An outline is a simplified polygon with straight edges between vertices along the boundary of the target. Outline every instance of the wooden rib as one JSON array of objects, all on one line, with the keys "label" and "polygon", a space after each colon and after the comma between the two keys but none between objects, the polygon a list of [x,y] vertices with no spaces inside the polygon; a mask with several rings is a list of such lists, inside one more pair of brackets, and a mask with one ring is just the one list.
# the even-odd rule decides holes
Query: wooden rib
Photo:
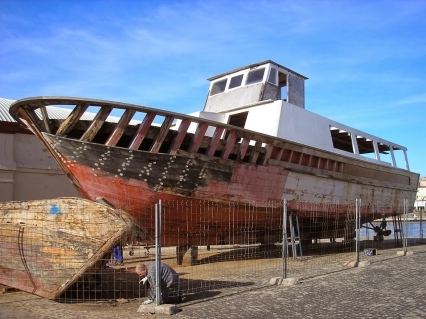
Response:
[{"label": "wooden rib", "polygon": [[47,107],[40,102],[41,106],[40,108],[46,132],[49,133],[51,133],[50,123],[49,122],[49,117],[46,108]]},{"label": "wooden rib", "polygon": [[62,136],[66,134],[72,130],[75,125],[87,109],[90,104],[90,103],[86,102],[76,105],[76,106],[69,115],[60,126],[56,132],[55,135],[60,136]]},{"label": "wooden rib", "polygon": [[104,123],[106,119],[112,110],[112,106],[103,106],[97,114],[89,127],[80,139],[80,141],[92,141]]},{"label": "wooden rib", "polygon": [[156,113],[152,112],[148,112],[145,116],[136,133],[129,147],[132,150],[138,150],[150,127],[156,115]]},{"label": "wooden rib", "polygon": [[279,150],[276,155],[275,158],[276,160],[280,160],[281,162],[281,158],[284,150],[283,148],[279,148]]},{"label": "wooden rib", "polygon": [[268,164],[268,160],[270,159],[273,148],[273,146],[269,144],[267,145],[266,146],[266,153],[263,160],[263,164],[262,165],[266,166]]},{"label": "wooden rib", "polygon": [[254,164],[255,164],[258,158],[259,154],[259,148],[261,147],[262,143],[263,142],[257,141],[256,141],[255,145],[250,155],[249,162],[249,163]]},{"label": "wooden rib", "polygon": [[183,119],[185,120],[182,120],[179,126],[178,133],[176,137],[174,139],[169,149],[169,154],[174,155],[176,154],[176,150],[180,147],[184,139],[188,129],[191,123],[191,121],[187,119]]},{"label": "wooden rib", "polygon": [[212,137],[209,145],[206,150],[206,155],[209,156],[213,156],[217,148],[224,130],[224,127],[216,127],[215,131]]},{"label": "wooden rib", "polygon": [[199,123],[197,127],[196,131],[193,138],[190,143],[188,150],[191,153],[196,153],[198,150],[202,142],[208,127],[208,124],[204,123]]},{"label": "wooden rib", "polygon": [[105,144],[107,146],[116,146],[116,145],[122,136],[126,128],[133,117],[136,111],[135,109],[126,109],[124,113],[120,119],[117,125],[114,130],[110,135],[107,140]]},{"label": "wooden rib", "polygon": [[[34,123],[38,126],[37,129],[42,132],[43,131],[41,128],[43,123],[37,115],[34,109],[27,109],[19,108],[19,111],[18,111],[22,118],[24,118],[28,124],[33,123]],[[28,120],[27,118],[28,116]]]},{"label": "wooden rib", "polygon": [[232,131],[230,131],[228,136],[225,148],[222,153],[221,156],[221,158],[226,159],[228,158],[232,150],[236,140],[236,131],[234,130]]},{"label": "wooden rib", "polygon": [[248,138],[243,138],[243,139],[240,145],[238,154],[237,155],[236,161],[240,161],[244,159],[246,153],[250,143],[250,139]]},{"label": "wooden rib", "polygon": [[173,122],[174,118],[173,116],[166,116],[164,121],[160,129],[160,131],[155,140],[150,150],[150,152],[155,153],[157,153],[166,137],[169,130]]}]

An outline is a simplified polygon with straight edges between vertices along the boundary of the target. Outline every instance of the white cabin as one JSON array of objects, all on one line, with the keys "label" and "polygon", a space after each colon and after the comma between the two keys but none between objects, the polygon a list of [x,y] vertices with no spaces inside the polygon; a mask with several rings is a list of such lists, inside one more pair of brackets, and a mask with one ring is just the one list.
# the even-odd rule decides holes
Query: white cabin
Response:
[{"label": "white cabin", "polygon": [[[199,117],[244,128],[249,130],[266,134],[308,146],[354,158],[409,170],[406,148],[399,145],[358,130],[305,110],[305,95],[304,82],[308,78],[270,60],[262,62],[250,65],[209,78],[210,87],[203,111],[197,112],[190,115]],[[196,127],[190,127],[189,131],[195,132]]]}]

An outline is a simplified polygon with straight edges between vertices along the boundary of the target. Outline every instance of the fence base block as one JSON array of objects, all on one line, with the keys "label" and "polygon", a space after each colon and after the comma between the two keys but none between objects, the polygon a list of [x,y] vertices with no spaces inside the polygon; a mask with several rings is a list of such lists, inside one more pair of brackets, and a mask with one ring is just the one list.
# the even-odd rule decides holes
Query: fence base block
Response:
[{"label": "fence base block", "polygon": [[358,265],[358,267],[366,267],[370,265],[371,263],[368,261],[360,261]]},{"label": "fence base block", "polygon": [[281,285],[284,286],[290,286],[298,284],[299,280],[296,278],[285,278],[284,280],[283,278]]},{"label": "fence base block", "polygon": [[168,304],[155,305],[155,303],[151,304],[145,305],[140,305],[137,311],[138,312],[142,313],[159,314],[173,315],[177,313],[179,309],[176,305]]}]

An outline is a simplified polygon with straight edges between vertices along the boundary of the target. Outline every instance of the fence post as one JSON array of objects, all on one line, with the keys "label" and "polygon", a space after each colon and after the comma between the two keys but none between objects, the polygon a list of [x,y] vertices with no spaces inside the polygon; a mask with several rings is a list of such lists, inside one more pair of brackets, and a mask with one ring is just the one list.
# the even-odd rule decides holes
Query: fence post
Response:
[{"label": "fence post", "polygon": [[420,207],[420,238],[423,242],[423,217],[424,205],[422,202],[423,206]]},{"label": "fence post", "polygon": [[355,242],[356,250],[356,259],[357,265],[359,262],[359,253],[360,235],[360,224],[361,214],[360,209],[361,203],[361,199],[356,199],[356,217],[355,215],[356,221],[356,244]]},{"label": "fence post", "polygon": [[156,256],[156,279],[155,277],[156,283],[156,306],[160,305],[162,297],[161,296],[161,210],[162,212],[161,205],[161,199],[158,204],[155,205],[155,234]]},{"label": "fence post", "polygon": [[284,199],[283,210],[283,231],[282,248],[282,252],[283,276],[282,274],[283,279],[287,278],[287,251],[288,247],[287,238],[287,199]]},{"label": "fence post", "polygon": [[408,204],[408,200],[406,199],[404,199],[403,203],[404,207],[404,211],[403,209],[404,214],[404,218],[403,233],[404,238],[403,239],[403,250],[405,256],[407,252],[407,245],[408,229],[407,225],[408,219],[408,210],[407,206]]}]

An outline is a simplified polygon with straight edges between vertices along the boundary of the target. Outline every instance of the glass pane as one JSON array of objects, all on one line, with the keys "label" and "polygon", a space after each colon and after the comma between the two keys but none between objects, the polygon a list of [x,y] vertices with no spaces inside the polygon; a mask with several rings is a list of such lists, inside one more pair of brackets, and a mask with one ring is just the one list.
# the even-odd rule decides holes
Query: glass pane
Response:
[{"label": "glass pane", "polygon": [[226,78],[225,80],[219,81],[213,84],[212,88],[211,93],[210,95],[214,95],[220,93],[224,91],[226,86],[227,80]]},{"label": "glass pane", "polygon": [[247,78],[246,85],[253,84],[253,83],[262,82],[265,69],[266,68],[261,68],[261,69],[254,70],[250,72],[249,73]]},{"label": "glass pane", "polygon": [[229,88],[230,89],[241,86],[242,82],[243,74],[237,76],[235,76],[231,78]]},{"label": "glass pane", "polygon": [[271,68],[269,76],[268,81],[269,82],[275,85],[277,85],[277,69]]}]

